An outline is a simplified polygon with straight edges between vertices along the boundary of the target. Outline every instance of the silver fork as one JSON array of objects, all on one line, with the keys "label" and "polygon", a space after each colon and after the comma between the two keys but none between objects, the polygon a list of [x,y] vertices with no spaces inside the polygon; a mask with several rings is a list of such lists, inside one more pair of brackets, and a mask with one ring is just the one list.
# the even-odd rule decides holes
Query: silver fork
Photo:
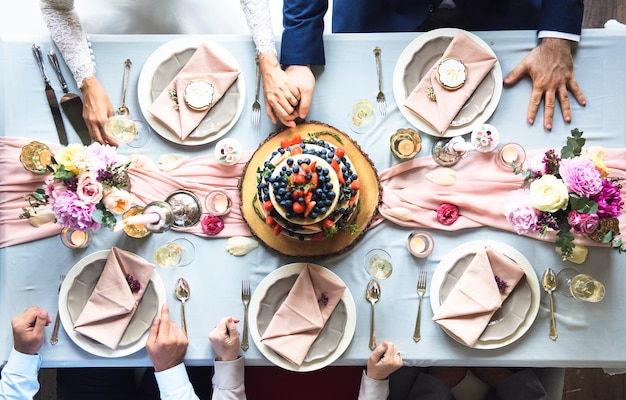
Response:
[{"label": "silver fork", "polygon": [[[54,345],[58,343],[58,334],[60,322],[59,310],[57,308],[57,311],[54,324],[53,331],[51,335],[50,340],[51,345]],[[63,282],[65,278],[65,274],[61,274],[59,280],[58,291],[59,293]]]},{"label": "silver fork", "polygon": [[241,347],[245,352],[249,348],[248,337],[248,307],[250,300],[250,280],[242,280],[242,301],[244,305],[244,316],[243,335]]},{"label": "silver fork", "polygon": [[382,90],[381,75],[381,63],[380,61],[381,51],[380,47],[376,46],[373,51],[375,56],[377,73],[378,79],[378,92],[376,97],[379,113],[382,118],[386,115],[386,103],[385,96]]},{"label": "silver fork", "polygon": [[417,291],[419,296],[419,300],[418,311],[413,338],[416,343],[421,339],[420,329],[421,321],[421,314],[422,300],[424,295],[426,291],[427,277],[427,271],[421,271],[418,277],[417,287]]},{"label": "silver fork", "polygon": [[260,69],[258,55],[256,58],[256,81],[255,96],[255,100],[252,106],[252,119],[253,125],[256,129],[259,126],[260,122],[261,106],[259,100],[260,76]]}]

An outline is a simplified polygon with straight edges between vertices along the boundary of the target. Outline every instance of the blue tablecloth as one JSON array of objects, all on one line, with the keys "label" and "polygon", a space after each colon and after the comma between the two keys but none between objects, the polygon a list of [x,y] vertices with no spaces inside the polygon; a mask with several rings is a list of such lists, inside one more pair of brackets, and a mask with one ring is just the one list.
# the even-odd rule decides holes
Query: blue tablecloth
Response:
[{"label": "blue tablecloth", "polygon": [[[362,265],[366,251],[383,245],[393,256],[395,270],[390,278],[381,282],[382,296],[376,307],[377,338],[395,341],[407,365],[546,366],[626,368],[626,319],[621,317],[626,306],[623,284],[626,280],[626,257],[605,249],[591,248],[587,262],[580,266],[562,262],[551,244],[487,228],[454,232],[431,231],[436,247],[428,258],[416,259],[407,252],[406,239],[411,230],[385,222],[368,232],[355,247],[345,254],[313,260],[337,273],[346,283],[355,300],[357,309],[356,333],[348,350],[334,365],[365,365],[368,356],[369,306],[364,297],[368,277]],[[515,247],[527,257],[539,275],[548,265],[557,270],[573,266],[594,276],[606,284],[606,298],[599,304],[587,304],[555,295],[556,315],[559,337],[555,342],[549,339],[548,297],[542,292],[537,320],[523,337],[511,345],[495,350],[478,350],[465,347],[447,336],[431,319],[430,297],[427,293],[423,306],[422,339],[418,344],[412,340],[418,297],[415,288],[419,271],[426,270],[430,276],[446,253],[464,242],[482,239],[497,240]],[[250,278],[253,290],[266,275],[279,266],[302,259],[281,256],[263,245],[244,257],[232,257],[226,250],[226,239],[206,239],[171,231],[139,240],[100,230],[86,250],[69,250],[55,237],[0,250],[0,363],[6,361],[12,342],[9,320],[34,303],[55,313],[57,309],[57,285],[59,274],[68,272],[80,257],[116,245],[151,260],[155,248],[170,239],[185,235],[195,243],[197,254],[191,266],[178,269],[157,269],[166,286],[172,319],[180,320],[180,308],[174,296],[174,283],[181,275],[191,283],[191,299],[185,304],[190,343],[185,360],[188,365],[211,365],[214,355],[206,336],[222,315],[242,317],[241,280]],[[326,38],[327,67],[318,70],[317,86],[309,118],[331,124],[355,138],[380,171],[398,162],[389,150],[389,138],[397,129],[411,127],[399,111],[392,92],[393,69],[400,53],[418,34],[386,34],[334,35]],[[589,103],[583,108],[572,99],[573,119],[571,126],[563,123],[557,110],[553,132],[543,130],[541,111],[534,126],[526,124],[526,111],[532,84],[528,78],[504,90],[499,105],[489,122],[498,128],[504,141],[517,141],[526,148],[561,147],[572,127],[583,129],[589,145],[624,147],[626,135],[626,76],[622,70],[626,59],[625,34],[604,30],[585,30],[575,57],[575,73]],[[49,37],[1,36],[0,41],[0,107],[1,135],[57,141],[41,78],[31,51],[31,43],[39,43],[44,51],[53,48]],[[122,62],[127,58],[133,59],[127,103],[135,117],[141,117],[136,95],[138,75],[146,58],[163,43],[180,36],[95,36],[91,36],[99,78],[116,106],[121,100]],[[238,59],[246,79],[247,97],[242,116],[227,136],[239,139],[245,149],[254,149],[275,127],[263,114],[261,128],[256,131],[251,125],[251,107],[254,91],[254,47],[249,36],[207,35],[226,48]],[[44,367],[95,366],[140,366],[151,365],[145,349],[124,358],[101,358],[80,350],[61,329],[59,344],[53,347],[47,341],[41,351]],[[377,89],[373,47],[382,47],[383,88],[387,97],[387,116],[373,132],[359,136],[348,129],[347,114],[354,101],[363,98],[374,101]],[[506,76],[536,43],[534,31],[512,31],[508,32],[476,32],[494,49]],[[194,147],[176,146],[156,135],[148,145],[136,151],[157,160],[162,153],[184,152],[194,156],[213,152],[213,144]],[[254,343],[245,354],[247,365],[269,365]],[[433,138],[422,133],[423,149],[419,156],[429,156]],[[66,120],[71,143],[79,141]],[[120,147],[120,151],[130,153],[130,147]]]}]

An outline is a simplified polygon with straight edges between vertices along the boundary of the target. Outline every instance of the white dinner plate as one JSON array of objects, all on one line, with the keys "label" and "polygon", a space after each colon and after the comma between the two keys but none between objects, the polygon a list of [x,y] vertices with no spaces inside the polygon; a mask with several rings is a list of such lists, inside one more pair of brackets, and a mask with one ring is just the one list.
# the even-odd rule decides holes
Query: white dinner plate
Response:
[{"label": "white dinner plate", "polygon": [[[530,327],[534,321],[538,312],[540,301],[540,285],[535,271],[530,263],[519,251],[508,245],[500,242],[487,240],[480,240],[466,243],[455,248],[442,258],[435,271],[430,286],[431,308],[436,315],[445,296],[458,277],[458,272],[464,271],[472,257],[481,249],[488,245],[514,261],[523,269],[525,275],[505,301],[501,310],[497,311],[492,320],[473,347],[477,349],[493,349],[503,347],[512,343],[521,338]],[[458,341],[454,336],[450,336]]]},{"label": "white dinner plate", "polygon": [[[305,372],[318,370],[329,365],[343,354],[351,342],[356,328],[356,308],[353,297],[347,286],[341,299],[345,307],[345,316],[339,315],[339,326],[344,324],[344,330],[337,343],[335,343],[336,338],[331,339],[325,344],[330,346],[322,353],[318,350],[316,354],[308,354],[307,359],[299,366],[293,364],[288,361],[261,342],[258,317],[261,310],[261,301],[267,296],[267,292],[279,281],[285,278],[297,275],[305,268],[307,264],[320,268],[323,273],[328,275],[339,282],[343,282],[335,273],[324,267],[309,263],[291,263],[278,268],[266,276],[255,290],[251,299],[249,311],[249,325],[250,333],[256,346],[265,357],[274,364],[285,369],[298,372]],[[337,307],[329,319],[329,322],[338,310]],[[340,321],[345,318],[345,322]]]},{"label": "white dinner plate", "polygon": [[[229,132],[241,115],[244,106],[246,95],[244,73],[240,73],[237,79],[224,95],[207,114],[196,130],[183,140],[169,129],[148,111],[154,99],[154,90],[160,92],[162,88],[153,87],[155,77],[159,77],[160,85],[164,86],[172,80],[192,55],[195,50],[204,42],[215,52],[227,62],[240,68],[239,64],[231,53],[218,43],[205,38],[191,36],[175,39],[167,42],[155,50],[148,58],[143,67],[138,80],[138,99],[141,112],[148,123],[156,133],[165,139],[178,144],[190,146],[207,144],[217,140]],[[215,129],[214,119],[220,120],[216,115],[235,112],[231,118],[229,114],[226,122],[219,122],[219,127]],[[212,133],[202,134],[203,129]]]},{"label": "white dinner plate", "polygon": [[441,56],[454,36],[459,32],[463,32],[472,40],[495,56],[493,51],[486,42],[474,34],[457,28],[441,28],[426,32],[416,38],[402,51],[395,65],[393,76],[393,91],[395,100],[402,115],[415,127],[419,130],[435,137],[452,137],[461,135],[471,132],[474,126],[484,123],[491,117],[499,102],[503,87],[501,66],[498,60],[494,66],[454,119],[450,127],[441,135],[404,105],[406,99],[413,89],[432,66]]},{"label": "white dinner plate", "polygon": [[[76,310],[71,311],[67,301],[70,290],[85,290],[84,287],[73,289],[77,277],[81,277],[95,280],[87,284],[94,287],[108,257],[111,250],[102,250],[91,254],[78,261],[67,274],[60,289],[58,304],[59,316],[64,329],[72,341],[82,349],[92,354],[103,357],[112,358],[122,357],[136,352],[144,348],[152,321],[166,301],[165,289],[162,281],[155,269],[152,274],[150,282],[127,329],[122,338],[118,347],[114,350],[96,341],[82,335],[73,329],[74,321],[72,314],[76,314]],[[86,303],[89,294],[83,292],[79,297],[78,302]]]}]

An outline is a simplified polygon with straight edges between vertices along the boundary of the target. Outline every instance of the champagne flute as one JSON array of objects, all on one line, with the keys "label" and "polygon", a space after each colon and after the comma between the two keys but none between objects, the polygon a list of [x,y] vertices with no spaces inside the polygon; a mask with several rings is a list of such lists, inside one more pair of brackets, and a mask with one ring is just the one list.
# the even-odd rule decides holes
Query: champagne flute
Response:
[{"label": "champagne flute", "polygon": [[373,104],[367,100],[360,100],[354,103],[348,116],[350,127],[355,133],[368,133],[372,131],[376,125],[376,115]]},{"label": "champagne flute", "polygon": [[393,269],[391,255],[386,251],[382,249],[378,248],[370,250],[366,255],[365,262],[365,268],[368,273],[373,277],[379,279],[384,279],[388,278],[391,274]]},{"label": "champagne flute", "polygon": [[194,260],[195,252],[195,247],[192,242],[184,238],[179,238],[166,243],[158,248],[157,249],[154,254],[154,258],[157,265],[164,268],[168,268],[183,267],[189,265]]},{"label": "champagne flute", "polygon": [[573,297],[579,300],[590,302],[599,302],[604,298],[605,292],[605,288],[603,284],[588,274],[581,273],[571,268],[565,268],[557,275],[559,284],[556,291],[568,297]]}]

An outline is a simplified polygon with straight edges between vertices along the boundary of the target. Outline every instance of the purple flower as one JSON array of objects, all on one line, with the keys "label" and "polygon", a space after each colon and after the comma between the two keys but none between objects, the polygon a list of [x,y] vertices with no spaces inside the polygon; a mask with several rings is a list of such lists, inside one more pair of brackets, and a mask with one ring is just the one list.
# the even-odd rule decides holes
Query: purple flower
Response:
[{"label": "purple flower", "polygon": [[509,201],[505,205],[505,215],[508,221],[511,223],[518,234],[534,233],[538,231],[538,215],[536,210],[530,206],[529,199],[529,190],[519,189],[518,190],[511,192]]},{"label": "purple flower", "polygon": [[600,175],[592,161],[583,157],[576,157],[561,160],[559,168],[559,172],[569,191],[584,197],[589,197],[598,193],[602,188],[602,182]]},{"label": "purple flower", "polygon": [[133,293],[137,292],[141,289],[141,285],[139,281],[135,279],[132,275],[127,273],[126,276],[126,280],[130,288]]},{"label": "purple flower", "polygon": [[327,306],[329,299],[326,295],[325,293],[321,293],[318,297],[318,303],[320,307],[324,307]]},{"label": "purple flower", "polygon": [[101,225],[94,221],[93,220],[92,216],[95,209],[95,205],[83,201],[78,198],[75,193],[67,191],[67,192],[62,193],[57,197],[52,209],[56,216],[58,223],[64,226],[68,226],[76,230],[85,231],[91,229],[99,229]]},{"label": "purple flower", "polygon": [[621,210],[624,204],[620,193],[621,185],[609,179],[604,179],[602,182],[602,189],[595,195],[590,197],[590,199],[598,203],[598,208],[597,215],[602,219],[618,218],[621,214]]},{"label": "purple flower", "polygon": [[500,292],[501,293],[505,293],[506,290],[508,286],[508,284],[498,276],[496,274],[495,279],[496,283]]}]

